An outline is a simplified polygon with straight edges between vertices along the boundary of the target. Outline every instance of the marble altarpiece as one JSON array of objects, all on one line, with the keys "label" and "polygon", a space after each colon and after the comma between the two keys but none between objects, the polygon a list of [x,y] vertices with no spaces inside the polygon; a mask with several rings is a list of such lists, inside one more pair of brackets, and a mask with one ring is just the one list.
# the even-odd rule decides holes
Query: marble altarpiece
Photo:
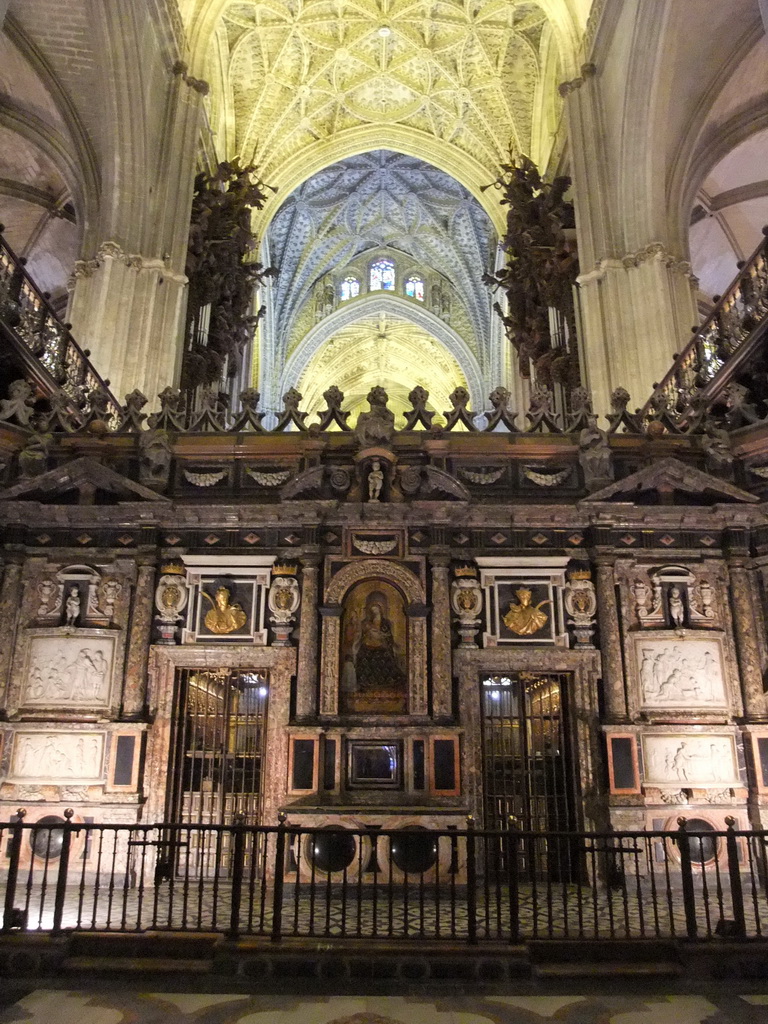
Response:
[{"label": "marble altarpiece", "polygon": [[[6,550],[2,594],[4,639],[13,651],[3,701],[0,799],[10,815],[22,805],[35,820],[73,806],[77,820],[160,820],[171,813],[179,721],[197,705],[180,700],[183,685],[214,706],[227,685],[244,709],[247,694],[261,692],[260,789],[249,819],[273,824],[280,809],[301,823],[399,827],[463,825],[468,813],[488,821],[488,738],[494,701],[528,701],[529,719],[510,717],[511,736],[523,723],[537,742],[540,757],[565,757],[577,800],[569,809],[574,827],[668,828],[683,809],[719,828],[730,814],[743,826],[760,823],[767,782],[768,731],[761,676],[766,659],[759,586],[752,561],[762,542],[758,517],[733,485],[724,485],[721,505],[696,505],[689,494],[684,512],[653,501],[632,507],[621,501],[621,479],[576,501],[556,488],[573,489],[579,466],[547,471],[543,460],[484,434],[493,456],[469,456],[465,442],[430,434],[417,443],[400,444],[377,393],[354,438],[340,434],[332,449],[310,433],[280,439],[293,467],[274,444],[258,470],[259,435],[249,439],[247,496],[190,501],[195,474],[184,476],[182,459],[166,484],[172,497],[99,505],[43,506],[25,493],[1,503],[16,548]],[[550,732],[538,693],[557,688],[559,735]],[[548,502],[507,502],[511,482],[546,493]],[[649,496],[672,457],[648,474]]]}]

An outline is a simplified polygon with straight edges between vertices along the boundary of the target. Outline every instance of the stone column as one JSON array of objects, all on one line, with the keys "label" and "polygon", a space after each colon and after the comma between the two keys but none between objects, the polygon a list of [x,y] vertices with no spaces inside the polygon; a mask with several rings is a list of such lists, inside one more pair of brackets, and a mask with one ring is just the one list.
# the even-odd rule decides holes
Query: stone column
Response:
[{"label": "stone column", "polygon": [[735,556],[728,557],[728,565],[730,582],[729,592],[737,654],[741,679],[745,715],[749,720],[766,721],[766,700],[764,692],[757,635],[760,626],[753,608],[747,556]]},{"label": "stone column", "polygon": [[592,64],[585,64],[577,78],[560,86],[567,112],[581,274],[577,280],[582,329],[582,374],[592,394],[594,408],[601,413],[610,409],[610,393],[619,385],[628,389],[636,405],[641,404],[670,368],[673,354],[682,351],[699,319],[695,303],[696,281],[690,267],[665,228],[666,218],[661,210],[654,226],[633,223],[636,215],[625,200],[628,176],[633,173],[627,157],[614,135],[619,128],[615,111],[606,127],[605,107],[612,108],[611,97],[605,97],[606,81],[613,88],[617,75],[621,81],[626,71],[615,69],[612,75],[603,65],[604,55],[600,56],[598,73]]},{"label": "stone column", "polygon": [[125,676],[121,714],[123,719],[135,719],[141,717],[147,701],[146,686],[148,661],[154,606],[155,578],[155,556],[146,556],[139,562],[136,586],[134,591],[127,646]]},{"label": "stone column", "polygon": [[15,639],[18,616],[21,604],[21,588],[22,558],[7,555],[0,590],[0,706],[4,708],[15,646]]},{"label": "stone column", "polygon": [[[83,348],[91,349],[93,362],[102,376],[110,380],[113,393],[118,397],[138,386],[151,400],[166,386],[178,382],[187,291],[185,264],[201,113],[207,84],[189,76],[183,63],[175,64],[163,95],[152,92],[153,104],[165,111],[152,130],[142,126],[149,136],[145,141],[145,164],[139,173],[131,172],[136,160],[117,160],[117,178],[109,190],[120,199],[105,204],[100,220],[90,226],[85,258],[75,263],[70,284],[72,291],[68,312],[73,334]],[[118,5],[108,5],[102,16],[113,22]],[[120,24],[111,26],[114,33],[120,33]]]},{"label": "stone column", "polygon": [[432,578],[431,658],[432,712],[434,718],[439,721],[449,720],[453,717],[452,698],[452,669],[451,624],[449,584],[449,556],[441,553],[430,554]]},{"label": "stone column", "polygon": [[621,649],[621,640],[615,590],[614,559],[608,556],[597,556],[596,561],[597,567],[596,578],[597,610],[600,638],[605,716],[607,722],[619,722],[628,721],[628,715]]},{"label": "stone column", "polygon": [[312,719],[317,715],[318,664],[318,577],[320,560],[319,556],[310,555],[302,557],[302,593],[298,651],[296,715],[299,720]]}]

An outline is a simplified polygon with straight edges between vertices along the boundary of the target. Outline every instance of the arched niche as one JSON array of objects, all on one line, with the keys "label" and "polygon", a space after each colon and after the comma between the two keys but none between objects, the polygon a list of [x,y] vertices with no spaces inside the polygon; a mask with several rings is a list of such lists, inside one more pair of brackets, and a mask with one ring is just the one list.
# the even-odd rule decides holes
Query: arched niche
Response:
[{"label": "arched niche", "polygon": [[338,716],[341,668],[340,663],[342,615],[347,597],[360,583],[377,580],[391,586],[402,595],[406,607],[408,715],[428,715],[426,642],[427,638],[426,610],[424,587],[416,575],[401,564],[380,559],[365,559],[347,564],[332,578],[325,591],[322,616],[320,716]]}]

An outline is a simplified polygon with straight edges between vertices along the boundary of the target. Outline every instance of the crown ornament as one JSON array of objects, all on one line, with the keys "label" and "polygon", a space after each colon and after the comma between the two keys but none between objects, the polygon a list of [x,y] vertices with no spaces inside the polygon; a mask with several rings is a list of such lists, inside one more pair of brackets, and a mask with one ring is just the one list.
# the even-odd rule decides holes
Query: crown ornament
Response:
[{"label": "crown ornament", "polygon": [[572,581],[579,580],[591,580],[591,570],[587,569],[576,569],[568,572],[568,579]]},{"label": "crown ornament", "polygon": [[477,578],[477,570],[475,566],[472,565],[456,566],[453,573],[456,578],[463,577]]},{"label": "crown ornament", "polygon": [[176,562],[170,562],[160,567],[161,575],[178,575],[182,576],[186,575],[186,568],[182,563]]},{"label": "crown ornament", "polygon": [[279,576],[296,576],[299,568],[294,564],[275,563],[272,568],[272,574]]}]

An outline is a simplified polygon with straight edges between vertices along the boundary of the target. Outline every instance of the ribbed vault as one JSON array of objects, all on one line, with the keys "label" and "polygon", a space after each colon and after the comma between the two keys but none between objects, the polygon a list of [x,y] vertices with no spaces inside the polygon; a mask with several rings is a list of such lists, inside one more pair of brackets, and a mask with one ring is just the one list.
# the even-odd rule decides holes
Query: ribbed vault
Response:
[{"label": "ribbed vault", "polygon": [[384,384],[389,396],[389,406],[396,415],[398,424],[404,411],[410,408],[408,394],[418,384],[430,392],[429,408],[441,412],[450,407],[449,396],[456,386],[467,386],[467,381],[457,361],[436,338],[427,331],[408,320],[383,312],[357,321],[339,329],[311,358],[300,379],[299,389],[305,397],[302,406],[310,411],[310,418],[325,405],[321,394],[333,382],[345,393],[344,409],[351,411],[353,422],[361,411],[368,408],[365,396],[374,385]]},{"label": "ribbed vault", "polygon": [[482,273],[492,266],[495,255],[495,237],[491,224],[477,202],[454,179],[422,161],[391,152],[379,151],[348,159],[319,172],[287,198],[269,227],[268,238],[269,259],[278,269],[278,276],[270,292],[268,307],[273,330],[271,340],[278,362],[286,358],[302,339],[315,314],[308,307],[318,281],[330,274],[334,291],[350,262],[359,266],[358,275],[365,273],[365,254],[392,251],[393,255],[425,273],[435,271],[454,291],[454,319],[467,343],[484,363],[482,349],[491,332],[491,305],[488,290],[482,283]]},{"label": "ribbed vault", "polygon": [[223,8],[205,70],[210,81],[226,81],[227,87],[213,98],[212,117],[216,131],[226,136],[226,153],[257,160],[267,181],[306,148],[364,125],[399,123],[469,154],[494,173],[511,146],[517,152],[531,152],[536,94],[542,71],[541,51],[553,30],[542,5],[528,0],[302,0],[234,0]]}]

